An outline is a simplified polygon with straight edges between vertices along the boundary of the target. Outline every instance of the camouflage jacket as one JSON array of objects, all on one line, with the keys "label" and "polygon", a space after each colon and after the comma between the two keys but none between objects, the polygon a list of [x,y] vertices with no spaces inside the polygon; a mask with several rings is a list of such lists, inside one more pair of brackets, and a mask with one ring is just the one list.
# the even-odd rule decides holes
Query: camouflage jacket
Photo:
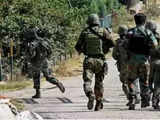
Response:
[{"label": "camouflage jacket", "polygon": [[42,41],[34,40],[36,41],[33,41],[29,43],[28,42],[27,50],[28,52],[26,54],[27,60],[32,63],[37,63],[37,62],[45,60],[49,58],[51,54],[52,53],[51,48],[48,42],[44,40]]},{"label": "camouflage jacket", "polygon": [[126,38],[120,38],[116,40],[116,45],[113,49],[112,56],[113,58],[121,63],[126,63],[126,62],[128,59],[127,44],[128,43]]}]

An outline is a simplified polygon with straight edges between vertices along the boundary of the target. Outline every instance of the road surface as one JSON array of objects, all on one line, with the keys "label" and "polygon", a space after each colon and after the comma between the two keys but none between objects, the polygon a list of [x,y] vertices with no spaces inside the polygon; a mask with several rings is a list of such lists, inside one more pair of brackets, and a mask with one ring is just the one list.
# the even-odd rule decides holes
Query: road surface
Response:
[{"label": "road surface", "polygon": [[83,84],[82,80],[82,76],[64,78],[62,81],[64,84],[66,88],[66,92],[64,94],[59,91],[56,87],[46,82],[43,83],[42,88],[42,98],[40,99],[31,99],[31,97],[34,93],[34,90],[32,88],[24,89],[26,90],[16,91],[11,93],[7,93],[8,96],[12,97],[16,97],[23,100],[26,106],[26,109],[35,112],[39,114],[46,120],[70,119],[82,119],[80,120],[89,119],[160,119],[160,115],[159,111],[155,111],[150,107],[142,109],[141,110],[140,105],[136,105],[136,110],[132,111],[132,110],[129,111],[127,106],[124,105],[128,102],[127,101],[122,91],[120,80],[119,82],[118,72],[115,65],[115,60],[114,62],[111,58],[109,61],[108,59],[109,67],[109,73],[107,77],[105,77],[104,84],[104,109],[100,111],[96,112],[93,110],[88,110],[86,106],[88,100],[86,98],[82,88]]}]

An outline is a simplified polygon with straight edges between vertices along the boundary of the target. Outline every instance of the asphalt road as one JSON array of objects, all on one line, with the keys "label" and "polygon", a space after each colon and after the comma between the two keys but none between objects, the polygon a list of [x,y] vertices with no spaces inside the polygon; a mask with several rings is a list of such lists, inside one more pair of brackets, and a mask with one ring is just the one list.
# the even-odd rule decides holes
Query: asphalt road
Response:
[{"label": "asphalt road", "polygon": [[[108,59],[109,67],[109,72],[108,76],[105,77],[104,84],[104,109],[100,111],[96,112],[93,110],[88,110],[86,106],[88,100],[86,98],[82,88],[83,84],[82,80],[82,76],[73,77],[65,78],[62,81],[64,84],[66,88],[66,92],[64,94],[59,91],[59,89],[52,85],[46,82],[43,83],[42,88],[42,98],[40,99],[31,99],[31,97],[34,93],[33,89],[32,88],[24,89],[26,90],[16,91],[11,93],[7,93],[8,96],[13,97],[19,98],[23,100],[26,106],[26,109],[35,112],[39,114],[46,120],[67,119],[82,119],[80,120],[89,119],[160,119],[160,115],[159,111],[155,111],[150,107],[142,109],[141,110],[140,105],[136,105],[136,110],[132,111],[133,110],[128,110],[128,107],[124,104],[128,103],[122,91],[121,86],[118,75],[118,72],[116,68],[115,63],[111,58],[109,61]],[[94,78],[93,80],[93,85],[94,83]]]}]

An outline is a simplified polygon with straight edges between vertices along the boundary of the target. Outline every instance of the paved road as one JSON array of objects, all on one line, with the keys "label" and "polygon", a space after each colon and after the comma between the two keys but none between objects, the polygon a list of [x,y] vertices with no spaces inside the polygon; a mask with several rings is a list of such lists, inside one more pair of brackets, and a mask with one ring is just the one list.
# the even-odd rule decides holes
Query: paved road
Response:
[{"label": "paved road", "polygon": [[96,112],[92,110],[91,111],[87,110],[86,103],[87,105],[87,99],[84,94],[82,87],[82,80],[81,76],[76,77],[66,78],[62,81],[64,84],[66,88],[66,92],[63,94],[54,86],[46,82],[44,86],[43,84],[42,94],[42,98],[40,99],[32,99],[29,97],[33,94],[34,90],[30,89],[19,91],[9,94],[8,95],[15,97],[15,95],[20,98],[24,100],[26,105],[26,108],[30,110],[38,113],[46,120],[67,119],[160,119],[160,114],[158,111],[154,111],[151,107],[143,109],[140,108],[140,104],[139,106],[138,104],[135,111],[129,111],[127,107],[125,105],[127,101],[121,89],[121,85],[119,81],[118,74],[115,64],[116,63],[112,60],[108,60],[109,66],[109,73],[104,82],[105,91],[104,96],[104,109],[100,111]]}]

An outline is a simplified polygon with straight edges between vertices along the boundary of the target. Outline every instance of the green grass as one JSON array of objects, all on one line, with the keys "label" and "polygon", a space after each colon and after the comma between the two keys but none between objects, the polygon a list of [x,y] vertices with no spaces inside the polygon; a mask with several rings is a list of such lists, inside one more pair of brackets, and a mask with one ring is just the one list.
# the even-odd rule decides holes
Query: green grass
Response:
[{"label": "green grass", "polygon": [[26,81],[12,81],[14,82],[9,81],[3,84],[0,84],[0,90],[3,91],[1,90],[6,91],[9,90],[7,91],[13,90],[17,90],[25,88],[33,83],[31,82],[33,81],[28,81],[30,80]]}]

